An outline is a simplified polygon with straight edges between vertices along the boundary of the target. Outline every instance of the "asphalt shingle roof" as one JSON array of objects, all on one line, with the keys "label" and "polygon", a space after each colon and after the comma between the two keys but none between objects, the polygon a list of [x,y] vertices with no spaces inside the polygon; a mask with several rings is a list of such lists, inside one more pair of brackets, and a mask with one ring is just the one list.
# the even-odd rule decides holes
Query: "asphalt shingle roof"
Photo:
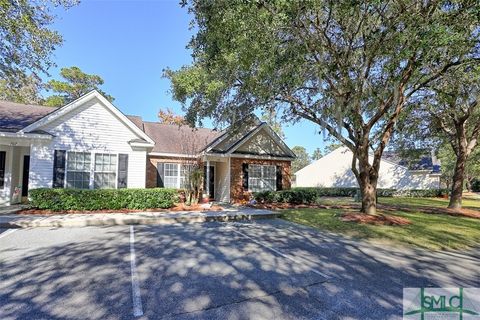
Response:
[{"label": "asphalt shingle roof", "polygon": [[16,132],[22,129],[41,118],[52,112],[58,108],[35,105],[29,105],[0,100],[0,131],[7,132]]}]

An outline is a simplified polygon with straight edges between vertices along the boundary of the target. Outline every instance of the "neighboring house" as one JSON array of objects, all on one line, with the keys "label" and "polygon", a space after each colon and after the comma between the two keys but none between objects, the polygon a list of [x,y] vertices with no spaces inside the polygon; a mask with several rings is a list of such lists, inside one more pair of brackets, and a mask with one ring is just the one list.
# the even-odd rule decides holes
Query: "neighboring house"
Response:
[{"label": "neighboring house", "polygon": [[140,117],[124,115],[98,92],[92,91],[62,108],[53,108],[0,101],[0,205],[11,204],[15,191],[21,191],[21,196],[26,197],[29,189],[45,187],[94,189],[99,188],[126,188],[169,187],[180,188],[184,173],[184,165],[190,161],[199,161],[205,165],[205,176],[209,176],[209,184],[205,183],[205,192],[209,194],[211,199],[219,201],[238,201],[248,197],[252,191],[284,189],[290,187],[290,165],[295,155],[269,127],[255,118],[234,130],[216,131],[202,128],[194,130],[186,126],[182,127],[151,122],[143,122]]},{"label": "neighboring house", "polygon": [[[409,189],[435,189],[440,188],[440,167],[438,162],[434,157],[428,156],[422,158],[409,164],[394,154],[387,152],[381,162],[380,166],[378,188]],[[295,173],[297,187],[359,187],[351,168],[353,154],[347,147],[340,147],[329,153],[323,157]]]}]

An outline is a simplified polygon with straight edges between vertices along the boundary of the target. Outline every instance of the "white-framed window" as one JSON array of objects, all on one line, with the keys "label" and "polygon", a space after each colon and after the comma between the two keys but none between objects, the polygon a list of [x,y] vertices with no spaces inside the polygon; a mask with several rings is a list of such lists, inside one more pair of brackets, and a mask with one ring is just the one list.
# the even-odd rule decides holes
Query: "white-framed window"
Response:
[{"label": "white-framed window", "polygon": [[117,164],[117,154],[99,153],[95,153],[94,174],[94,189],[116,188],[116,184]]},{"label": "white-framed window", "polygon": [[69,188],[84,189],[88,189],[90,181],[91,161],[91,154],[86,152],[67,152],[66,177],[66,187]]},{"label": "white-framed window", "polygon": [[185,187],[185,182],[186,178],[193,168],[193,164],[169,163],[164,163],[164,188],[174,188],[179,189]]},{"label": "white-framed window", "polygon": [[268,191],[276,191],[276,166],[272,165],[266,165],[250,164],[248,168],[248,182],[249,190],[253,192]]},{"label": "white-framed window", "polygon": [[164,186],[167,188],[179,188],[179,164],[177,163],[165,163],[164,166]]}]

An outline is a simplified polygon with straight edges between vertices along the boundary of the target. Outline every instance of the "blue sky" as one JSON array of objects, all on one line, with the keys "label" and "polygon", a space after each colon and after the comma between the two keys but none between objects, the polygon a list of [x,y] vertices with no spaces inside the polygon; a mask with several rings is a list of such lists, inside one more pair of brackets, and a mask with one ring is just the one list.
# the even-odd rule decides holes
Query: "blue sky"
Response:
[{"label": "blue sky", "polygon": [[[53,27],[62,34],[65,43],[55,51],[54,57],[57,67],[50,70],[51,77],[58,77],[59,69],[63,67],[78,66],[85,72],[101,75],[105,82],[103,90],[115,97],[114,103],[123,113],[139,115],[148,121],[157,121],[156,114],[160,108],[170,107],[177,113],[182,113],[180,104],[172,100],[169,90],[169,80],[162,78],[162,70],[167,67],[176,69],[191,62],[190,52],[185,48],[193,33],[189,28],[190,17],[185,8],[181,8],[177,1],[99,1],[85,0],[78,5],[68,10],[58,10],[58,19]],[[291,126],[284,125],[287,144],[291,147],[298,145],[304,146],[310,153],[317,147],[323,148],[323,134],[318,134],[318,127],[305,121]]]}]

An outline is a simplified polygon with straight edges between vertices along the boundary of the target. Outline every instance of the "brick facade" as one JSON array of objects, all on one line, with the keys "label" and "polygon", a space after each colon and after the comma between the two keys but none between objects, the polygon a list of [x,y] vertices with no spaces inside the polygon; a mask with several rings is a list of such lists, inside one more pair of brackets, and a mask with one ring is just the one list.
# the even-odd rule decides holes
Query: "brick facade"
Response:
[{"label": "brick facade", "polygon": [[[243,189],[243,178],[242,165],[243,163],[254,164],[273,165],[282,167],[282,189],[289,189],[291,186],[291,162],[284,160],[267,160],[248,158],[231,158],[230,181],[230,198],[232,202],[238,202],[250,199],[251,195],[248,191]],[[149,155],[147,158],[146,187],[149,188],[157,187],[157,163],[161,162],[166,163],[185,163],[188,159],[180,158],[153,156]]]},{"label": "brick facade", "polygon": [[157,163],[161,162],[166,163],[185,163],[189,160],[186,158],[177,158],[169,157],[167,158],[165,157],[148,155],[147,158],[146,182],[146,187],[149,188],[153,188],[157,186]]},{"label": "brick facade", "polygon": [[242,167],[243,163],[254,164],[273,165],[282,167],[282,189],[289,189],[291,186],[291,161],[279,160],[265,160],[259,159],[237,158],[231,158],[231,167],[230,192],[231,202],[237,202],[247,200],[249,200],[252,194],[243,188],[243,174]]}]

